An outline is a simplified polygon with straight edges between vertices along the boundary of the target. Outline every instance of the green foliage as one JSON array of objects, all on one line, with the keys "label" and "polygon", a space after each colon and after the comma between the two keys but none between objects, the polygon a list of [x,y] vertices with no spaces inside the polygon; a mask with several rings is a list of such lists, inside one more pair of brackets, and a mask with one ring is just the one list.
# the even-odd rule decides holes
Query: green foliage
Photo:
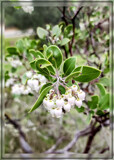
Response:
[{"label": "green foliage", "polygon": [[53,45],[52,45],[48,47],[46,51],[46,56],[51,63],[52,63],[55,68],[59,68],[62,62],[63,57],[61,51],[57,46]]},{"label": "green foliage", "polygon": [[48,34],[48,32],[44,29],[40,27],[37,28],[37,33],[39,37],[39,38],[44,39]]},{"label": "green foliage", "polygon": [[91,97],[91,101],[88,101],[88,105],[90,109],[96,109],[98,106],[99,97],[96,95],[95,95]]},{"label": "green foliage", "polygon": [[72,71],[74,72],[81,71],[81,73],[78,77],[74,78],[76,81],[83,82],[88,82],[92,80],[98,78],[96,77],[100,77],[99,76],[101,72],[101,71],[95,68],[88,66],[81,66],[83,67],[80,66],[76,68]]},{"label": "green foliage", "polygon": [[35,103],[29,112],[30,113],[36,109],[40,106],[44,98],[52,87],[53,86],[49,86],[47,87],[43,90]]},{"label": "green foliage", "polygon": [[72,72],[76,65],[76,57],[71,57],[67,59],[66,59],[63,66],[64,75],[67,76],[68,75]]}]

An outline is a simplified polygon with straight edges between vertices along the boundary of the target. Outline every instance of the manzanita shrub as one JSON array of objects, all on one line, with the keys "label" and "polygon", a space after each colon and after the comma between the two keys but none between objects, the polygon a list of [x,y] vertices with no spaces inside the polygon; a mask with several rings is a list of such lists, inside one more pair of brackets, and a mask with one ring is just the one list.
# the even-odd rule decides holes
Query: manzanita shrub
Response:
[{"label": "manzanita shrub", "polygon": [[97,78],[100,74],[100,70],[97,69],[89,66],[77,66],[76,63],[76,57],[70,57],[65,60],[63,60],[63,55],[60,49],[55,45],[50,45],[49,47],[45,46],[45,52],[44,54],[39,51],[35,50],[30,50],[30,53],[36,58],[30,63],[32,68],[40,74],[42,74],[47,78],[49,82],[42,86],[38,99],[29,112],[29,113],[33,111],[39,107],[42,103],[42,101],[46,109],[50,112],[53,117],[57,117],[58,118],[60,117],[67,112],[69,112],[71,108],[75,108],[76,105],[79,109],[83,109],[82,105],[82,101],[85,99],[86,93],[82,91],[78,84],[78,82],[88,82],[92,80]]}]

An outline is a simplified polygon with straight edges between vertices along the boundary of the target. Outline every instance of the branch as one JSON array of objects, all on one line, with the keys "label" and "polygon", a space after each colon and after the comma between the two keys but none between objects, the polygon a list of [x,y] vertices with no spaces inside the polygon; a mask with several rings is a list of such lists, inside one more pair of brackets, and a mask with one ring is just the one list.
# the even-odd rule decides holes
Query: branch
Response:
[{"label": "branch", "polygon": [[33,153],[32,149],[29,145],[26,140],[26,137],[23,131],[22,130],[20,125],[14,120],[12,120],[5,112],[5,116],[9,123],[13,125],[14,128],[18,130],[20,137],[19,136],[20,144],[22,148],[25,153]]}]

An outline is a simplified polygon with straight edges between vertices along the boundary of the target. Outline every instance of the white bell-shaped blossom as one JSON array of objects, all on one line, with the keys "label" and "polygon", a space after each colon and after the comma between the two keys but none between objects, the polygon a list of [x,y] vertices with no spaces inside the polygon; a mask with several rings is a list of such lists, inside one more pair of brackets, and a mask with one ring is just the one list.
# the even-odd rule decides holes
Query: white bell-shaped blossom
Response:
[{"label": "white bell-shaped blossom", "polygon": [[11,78],[7,80],[5,84],[6,87],[10,87],[9,86],[14,84],[15,79]]},{"label": "white bell-shaped blossom", "polygon": [[11,60],[10,63],[12,67],[17,68],[17,67],[22,65],[22,62],[19,60]]},{"label": "white bell-shaped blossom", "polygon": [[74,91],[77,91],[78,88],[77,85],[74,85],[70,88]]},{"label": "white bell-shaped blossom", "polygon": [[39,90],[39,81],[34,79],[29,79],[27,82],[28,86],[34,91],[38,92]]},{"label": "white bell-shaped blossom", "polygon": [[63,106],[64,106],[64,100],[62,99],[57,99],[56,102],[57,107],[60,108]]},{"label": "white bell-shaped blossom", "polygon": [[78,106],[80,108],[82,105],[82,100],[79,99],[75,101],[76,106]]},{"label": "white bell-shaped blossom", "polygon": [[70,105],[74,105],[75,103],[75,97],[70,97],[68,98],[68,102]]},{"label": "white bell-shaped blossom", "polygon": [[33,72],[29,71],[27,73],[26,71],[26,75],[28,78],[32,78],[32,73]]},{"label": "white bell-shaped blossom", "polygon": [[63,107],[66,112],[69,112],[71,108],[71,105],[68,103],[64,104],[64,107]]},{"label": "white bell-shaped blossom", "polygon": [[61,108],[58,109],[58,108],[54,110],[56,112],[54,113],[56,118],[60,118],[61,117],[63,113]]},{"label": "white bell-shaped blossom", "polygon": [[81,90],[78,92],[78,95],[79,99],[84,100],[85,98],[85,92]]},{"label": "white bell-shaped blossom", "polygon": [[21,95],[24,91],[24,86],[23,85],[15,84],[12,88],[12,94]]}]

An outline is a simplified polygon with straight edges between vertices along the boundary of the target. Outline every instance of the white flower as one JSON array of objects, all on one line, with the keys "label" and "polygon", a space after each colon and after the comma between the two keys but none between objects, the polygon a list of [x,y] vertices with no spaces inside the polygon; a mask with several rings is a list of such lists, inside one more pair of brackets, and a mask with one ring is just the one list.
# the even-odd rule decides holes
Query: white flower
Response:
[{"label": "white flower", "polygon": [[50,112],[53,118],[54,116],[55,118],[55,109],[51,109]]},{"label": "white flower", "polygon": [[31,71],[27,71],[29,72],[26,72],[26,76],[29,78],[33,77],[32,76],[32,72]]},{"label": "white flower", "polygon": [[54,110],[56,112],[54,113],[56,118],[60,118],[62,115],[63,114],[62,109],[58,109],[58,108]]},{"label": "white flower", "polygon": [[44,76],[40,76],[42,77],[38,80],[42,83],[46,83],[47,81],[47,80]]},{"label": "white flower", "polygon": [[12,86],[15,80],[13,78],[9,78],[11,79],[8,79],[5,85],[7,86],[5,87],[9,87],[11,84]]},{"label": "white flower", "polygon": [[30,87],[28,86],[24,89],[23,94],[26,95],[30,93],[32,93],[32,91]]},{"label": "white flower", "polygon": [[71,108],[71,106],[68,102],[67,104],[64,104],[64,107],[65,111],[69,112]]},{"label": "white flower", "polygon": [[24,91],[24,86],[23,85],[15,84],[12,88],[12,94],[21,95]]},{"label": "white flower", "polygon": [[24,11],[25,12],[30,14],[34,11],[34,7],[32,6],[22,6],[22,8]]},{"label": "white flower", "polygon": [[78,95],[79,99],[84,100],[85,98],[85,92],[81,90],[78,92]]},{"label": "white flower", "polygon": [[49,110],[53,108],[54,106],[54,101],[50,100],[49,99],[46,103],[47,109]]},{"label": "white flower", "polygon": [[56,102],[57,107],[62,108],[60,107],[64,106],[64,100],[62,99],[57,99]]},{"label": "white flower", "polygon": [[39,84],[38,80],[32,79],[34,80],[30,79],[27,81],[28,86],[34,91],[38,92],[39,90]]},{"label": "white flower", "polygon": [[76,100],[75,103],[77,107],[78,105],[79,109],[82,105],[82,101],[80,100]]},{"label": "white flower", "polygon": [[78,87],[75,85],[74,85],[70,88],[74,91],[77,91]]},{"label": "white flower", "polygon": [[68,102],[70,105],[74,105],[75,103],[75,97],[70,97],[68,98]]},{"label": "white flower", "polygon": [[22,65],[22,62],[19,60],[13,60],[10,62],[12,67],[17,68],[17,67]]}]

